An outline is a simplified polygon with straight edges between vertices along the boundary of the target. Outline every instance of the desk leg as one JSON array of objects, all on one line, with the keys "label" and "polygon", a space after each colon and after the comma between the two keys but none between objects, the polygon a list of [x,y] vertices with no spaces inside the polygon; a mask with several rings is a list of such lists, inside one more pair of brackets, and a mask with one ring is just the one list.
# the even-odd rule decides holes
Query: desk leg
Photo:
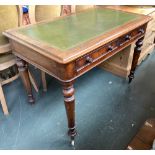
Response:
[{"label": "desk leg", "polygon": [[136,42],[136,46],[134,50],[133,61],[132,59],[132,64],[129,76],[128,75],[129,79],[129,83],[131,83],[131,82],[134,77],[135,70],[138,62],[139,57],[141,52],[141,48],[143,44],[143,41],[144,37],[141,38],[137,40],[139,41]]},{"label": "desk leg", "polygon": [[33,104],[34,103],[34,99],[32,94],[32,90],[29,76],[28,71],[28,66],[26,62],[18,57],[16,59],[16,63],[21,77],[24,85],[26,89],[28,95],[28,99],[29,103]]},{"label": "desk leg", "polygon": [[64,101],[67,115],[68,121],[68,125],[69,131],[68,129],[68,134],[71,138],[71,144],[74,145],[74,139],[76,135],[75,122],[75,104],[74,91],[73,82],[68,82],[70,83],[63,83],[63,89]]}]

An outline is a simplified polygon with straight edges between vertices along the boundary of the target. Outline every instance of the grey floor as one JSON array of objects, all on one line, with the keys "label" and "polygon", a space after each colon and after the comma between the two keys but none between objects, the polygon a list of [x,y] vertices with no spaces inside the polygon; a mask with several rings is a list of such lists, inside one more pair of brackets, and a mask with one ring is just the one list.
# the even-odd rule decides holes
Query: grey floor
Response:
[{"label": "grey floor", "polygon": [[40,86],[40,90],[38,94],[34,92],[36,100],[36,104],[32,106],[28,104],[24,88],[20,79],[19,79],[8,85],[4,86],[4,90],[6,97],[10,113],[8,117],[4,116],[0,107],[0,149],[60,149],[106,149],[110,150],[113,149],[125,149],[130,141],[135,135],[146,119],[155,117],[155,55],[154,53],[146,59],[138,68],[134,81],[129,85],[125,79],[116,76],[99,68],[96,68],[92,70],[78,79],[75,84],[76,94],[76,125],[78,133],[76,140],[75,148],[72,148],[69,144],[69,138],[67,135],[67,129],[66,116],[60,84],[53,78],[47,75],[48,87],[48,92],[46,93],[42,92],[42,87],[40,83],[40,72],[32,67],[31,69],[35,76]]}]

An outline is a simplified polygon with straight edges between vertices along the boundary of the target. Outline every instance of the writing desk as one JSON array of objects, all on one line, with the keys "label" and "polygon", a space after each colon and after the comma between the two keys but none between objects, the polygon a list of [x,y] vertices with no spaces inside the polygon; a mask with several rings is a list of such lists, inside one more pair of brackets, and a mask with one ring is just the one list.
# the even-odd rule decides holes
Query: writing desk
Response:
[{"label": "writing desk", "polygon": [[133,61],[129,78],[129,83],[133,79],[136,66],[141,50],[142,43],[147,24],[152,19],[148,16],[140,15],[116,10],[98,8],[92,9],[79,13],[63,17],[60,17],[52,21],[47,21],[24,27],[6,31],[4,35],[8,37],[12,46],[13,52],[17,57],[17,65],[22,79],[28,94],[29,102],[34,103],[28,72],[27,63],[29,63],[44,71],[54,77],[61,82],[63,89],[62,88],[68,121],[69,134],[71,138],[72,142],[74,142],[74,138],[76,134],[75,123],[75,107],[74,88],[73,84],[75,79],[98,65],[135,41],[136,41],[136,45],[133,57]]}]

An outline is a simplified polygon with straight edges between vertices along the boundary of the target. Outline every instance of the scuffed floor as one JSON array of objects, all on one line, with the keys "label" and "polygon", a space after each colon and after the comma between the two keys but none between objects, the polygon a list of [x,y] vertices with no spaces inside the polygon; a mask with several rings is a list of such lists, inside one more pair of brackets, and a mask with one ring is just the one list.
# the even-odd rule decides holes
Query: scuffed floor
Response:
[{"label": "scuffed floor", "polygon": [[69,138],[67,135],[67,123],[65,110],[63,102],[63,98],[61,90],[61,85],[53,78],[47,75],[48,89],[47,93],[42,92],[42,87],[40,81],[40,72],[32,67],[30,68],[34,73],[37,80],[40,85],[40,89],[39,93],[34,92],[36,103],[34,106],[28,104],[25,92],[22,83],[19,79],[8,85],[4,86],[4,90],[6,97],[10,113],[8,117],[4,116],[0,108],[0,149],[79,149],[125,149],[130,141],[135,135],[145,120],[149,118],[155,117],[155,69],[155,54],[153,53],[146,61],[141,64],[136,73],[135,78],[131,84],[129,85],[127,81],[103,70],[99,68],[96,68],[92,70],[78,79],[75,84],[76,94],[76,125],[78,132],[75,143],[75,148],[72,148],[69,144]]}]

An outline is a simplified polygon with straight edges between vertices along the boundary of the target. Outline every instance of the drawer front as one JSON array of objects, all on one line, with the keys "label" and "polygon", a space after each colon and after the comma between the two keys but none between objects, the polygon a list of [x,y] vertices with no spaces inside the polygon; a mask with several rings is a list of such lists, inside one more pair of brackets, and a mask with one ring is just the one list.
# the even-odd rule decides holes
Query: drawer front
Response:
[{"label": "drawer front", "polygon": [[140,27],[118,38],[113,41],[106,44],[105,45],[98,48],[83,56],[77,59],[75,63],[76,71],[77,74],[82,72],[86,70],[89,70],[89,68],[92,68],[97,65],[101,63],[105,60],[109,58],[115,54],[119,51],[126,47],[130,44],[131,44],[131,41],[133,41],[142,36],[143,36],[146,30],[146,25],[144,25]]}]

